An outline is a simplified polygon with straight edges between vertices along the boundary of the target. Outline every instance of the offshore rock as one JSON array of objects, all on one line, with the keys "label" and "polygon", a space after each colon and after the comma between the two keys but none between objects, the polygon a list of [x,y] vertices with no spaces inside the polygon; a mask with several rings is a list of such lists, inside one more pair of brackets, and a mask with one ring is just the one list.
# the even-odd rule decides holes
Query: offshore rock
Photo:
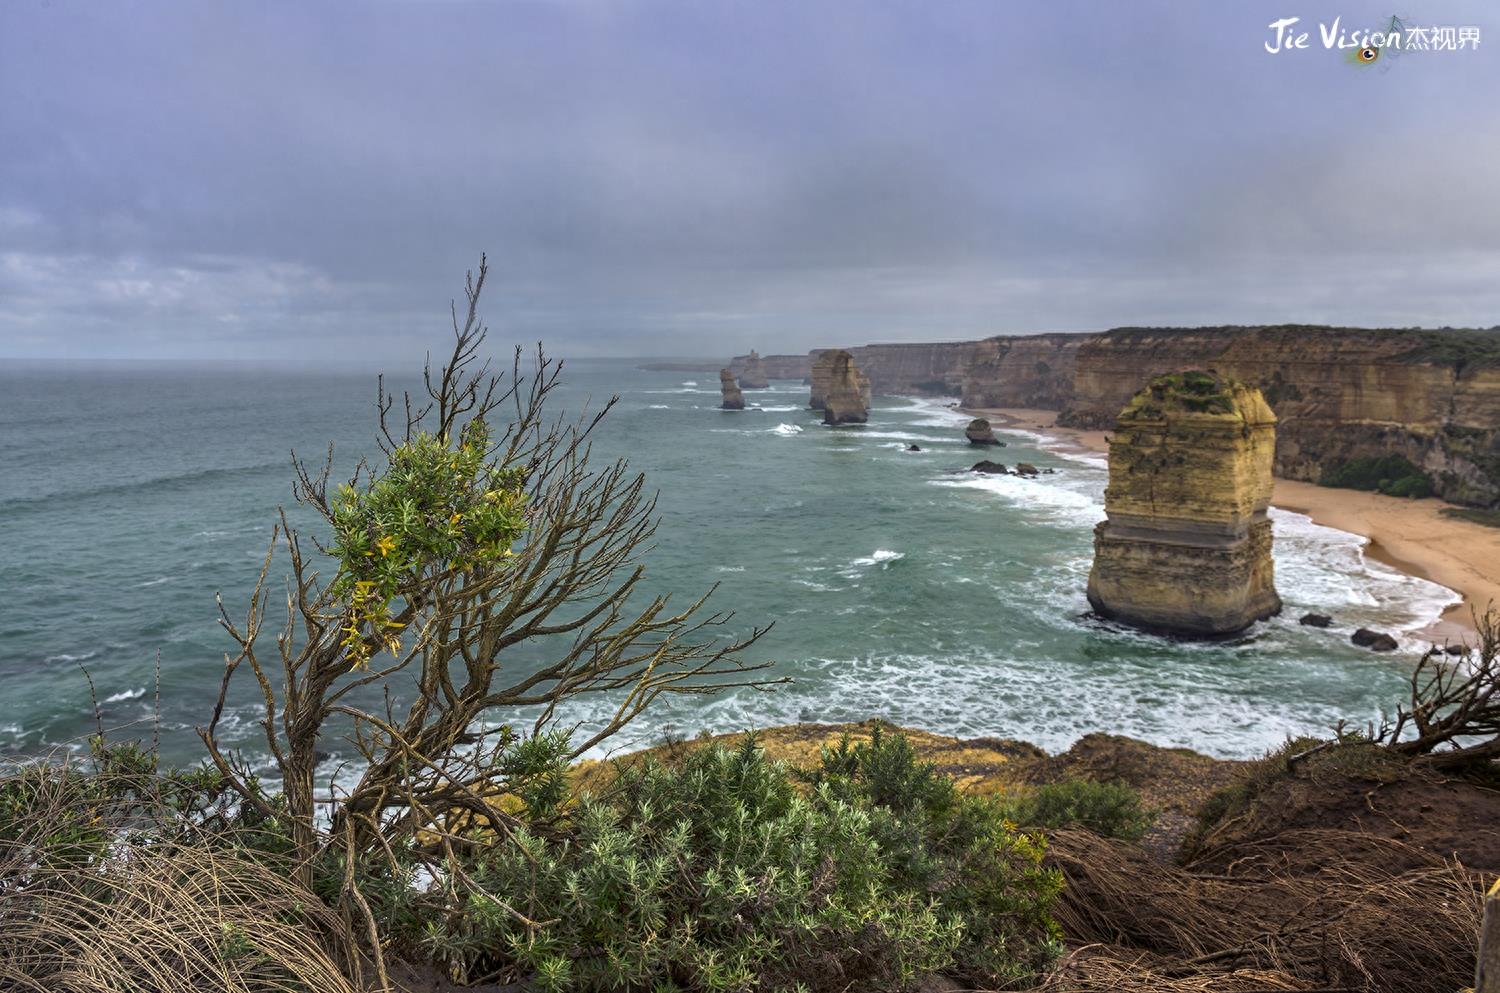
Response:
[{"label": "offshore rock", "polygon": [[720,369],[721,391],[722,399],[721,408],[727,410],[743,410],[745,406],[744,398],[732,372],[729,368]]},{"label": "offshore rock", "polygon": [[1364,628],[1358,628],[1351,636],[1351,640],[1356,646],[1365,647],[1377,652],[1383,652],[1394,651],[1398,646],[1398,641],[1388,634]]},{"label": "offshore rock", "polygon": [[983,418],[972,419],[965,429],[965,435],[970,445],[983,446],[1003,446],[1003,443],[996,438],[989,421]]},{"label": "offshore rock", "polygon": [[1333,621],[1331,616],[1314,613],[1309,613],[1302,616],[1299,620],[1300,625],[1326,629],[1332,626]]},{"label": "offshore rock", "polygon": [[758,353],[752,349],[743,369],[739,375],[739,384],[742,389],[764,389],[769,388],[769,381],[765,365]]},{"label": "offshore rock", "polygon": [[1034,478],[1040,474],[1039,470],[1032,464],[1022,462],[1017,464],[1016,469],[1016,473],[1021,476]]},{"label": "offshore rock", "polygon": [[1119,414],[1110,447],[1104,521],[1095,528],[1095,557],[1088,585],[1088,599],[1098,614],[1143,628],[1182,635],[1210,637],[1232,634],[1282,609],[1274,586],[1271,525],[1266,513],[1271,494],[1276,418],[1259,390],[1212,373],[1188,372],[1160,375],[1135,395]]},{"label": "offshore rock", "polygon": [[824,423],[832,425],[867,422],[871,394],[869,381],[856,367],[849,352],[842,350],[836,350],[828,355],[827,391],[824,397]]},{"label": "offshore rock", "polygon": [[971,466],[970,471],[988,474],[994,474],[1005,475],[1010,473],[1004,464],[988,460],[983,460]]}]

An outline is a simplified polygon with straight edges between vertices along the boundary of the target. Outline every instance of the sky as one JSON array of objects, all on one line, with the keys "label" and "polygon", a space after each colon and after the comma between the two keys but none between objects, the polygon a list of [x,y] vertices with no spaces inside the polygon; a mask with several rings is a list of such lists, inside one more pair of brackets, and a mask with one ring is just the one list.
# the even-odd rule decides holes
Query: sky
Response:
[{"label": "sky", "polygon": [[[925,0],[318,0],[5,0],[0,6],[0,358],[248,359],[330,363],[398,360],[441,345],[464,273],[487,251],[491,268],[484,309],[496,341],[535,342],[567,356],[704,356],[1116,326],[1296,322],[1381,326],[1500,325],[1500,4],[1427,0],[1395,12],[1386,3]],[[1379,28],[1396,12],[1417,26],[1479,27],[1477,50],[1383,53],[1368,67],[1322,45],[1319,24]],[[1293,16],[1310,47],[1270,53],[1271,22]]]}]

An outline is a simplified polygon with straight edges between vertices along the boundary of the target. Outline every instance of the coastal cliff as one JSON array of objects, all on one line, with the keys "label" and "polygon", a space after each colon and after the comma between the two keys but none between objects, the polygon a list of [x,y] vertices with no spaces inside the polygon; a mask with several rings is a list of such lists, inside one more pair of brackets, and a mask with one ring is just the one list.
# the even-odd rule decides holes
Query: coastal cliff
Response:
[{"label": "coastal cliff", "polygon": [[1095,528],[1095,558],[1088,585],[1088,599],[1098,614],[1150,629],[1201,636],[1225,636],[1280,611],[1281,602],[1274,589],[1271,524],[1266,514],[1271,496],[1276,417],[1258,389],[1201,371],[1158,376],[1119,412],[1109,454],[1109,483],[1105,496],[1106,520]]},{"label": "coastal cliff", "polygon": [[976,345],[964,379],[963,403],[973,407],[1032,407],[1060,411],[1059,425],[1093,429],[1106,428],[1142,383],[1165,372],[1205,367],[1260,389],[1279,419],[1275,472],[1285,478],[1318,481],[1353,460],[1399,454],[1431,476],[1435,493],[1453,502],[1482,506],[1500,505],[1500,331],[1377,330],[1287,325],[1256,327],[1122,328],[1095,335],[1048,335],[990,338]]}]

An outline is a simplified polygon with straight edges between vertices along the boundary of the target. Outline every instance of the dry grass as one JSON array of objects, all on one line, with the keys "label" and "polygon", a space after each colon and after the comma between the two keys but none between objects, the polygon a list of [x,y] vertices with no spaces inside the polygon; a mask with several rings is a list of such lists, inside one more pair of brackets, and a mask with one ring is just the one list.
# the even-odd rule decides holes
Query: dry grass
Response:
[{"label": "dry grass", "polygon": [[193,991],[354,993],[359,987],[347,977],[359,970],[343,922],[315,896],[292,883],[286,867],[260,856],[250,859],[228,845],[186,835],[166,811],[158,824],[149,803],[101,801],[99,791],[79,789],[80,775],[64,769],[31,768],[0,779],[0,790],[10,799],[0,823],[0,989],[78,993],[187,993]]},{"label": "dry grass", "polygon": [[[1223,872],[1200,873],[1155,862],[1141,850],[1081,832],[1063,831],[1054,839],[1050,857],[1068,879],[1056,914],[1070,942],[1111,946],[1110,964],[1078,967],[1088,979],[1073,986],[1052,984],[1049,989],[1278,990],[1298,989],[1450,993],[1471,981],[1482,890],[1481,875],[1399,842],[1339,832],[1289,832],[1269,844],[1243,846]],[[1252,975],[1259,986],[1239,982]],[[1066,968],[1056,982],[1068,982]]]}]

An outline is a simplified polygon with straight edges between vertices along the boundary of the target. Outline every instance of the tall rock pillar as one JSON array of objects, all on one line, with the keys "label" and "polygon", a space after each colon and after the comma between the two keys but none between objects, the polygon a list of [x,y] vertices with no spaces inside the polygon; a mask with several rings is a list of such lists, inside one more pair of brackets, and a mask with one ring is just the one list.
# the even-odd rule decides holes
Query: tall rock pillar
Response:
[{"label": "tall rock pillar", "polygon": [[752,349],[739,378],[739,384],[742,389],[765,389],[769,387],[769,381],[764,362],[756,350]]},{"label": "tall rock pillar", "polygon": [[843,349],[824,354],[828,359],[828,376],[823,408],[825,423],[831,425],[867,422],[871,395],[869,381],[854,365],[851,354]]},{"label": "tall rock pillar", "polygon": [[1132,398],[1119,415],[1109,451],[1109,482],[1105,496],[1106,520],[1095,528],[1095,557],[1088,585],[1088,599],[1098,614],[1148,629],[1194,636],[1226,636],[1280,611],[1281,601],[1274,588],[1271,524],[1266,513],[1271,498],[1276,418],[1259,390],[1209,372],[1185,372],[1158,376]]},{"label": "tall rock pillar", "polygon": [[745,404],[741,390],[729,368],[723,368],[720,373],[721,385],[721,408],[727,410],[744,410]]}]

